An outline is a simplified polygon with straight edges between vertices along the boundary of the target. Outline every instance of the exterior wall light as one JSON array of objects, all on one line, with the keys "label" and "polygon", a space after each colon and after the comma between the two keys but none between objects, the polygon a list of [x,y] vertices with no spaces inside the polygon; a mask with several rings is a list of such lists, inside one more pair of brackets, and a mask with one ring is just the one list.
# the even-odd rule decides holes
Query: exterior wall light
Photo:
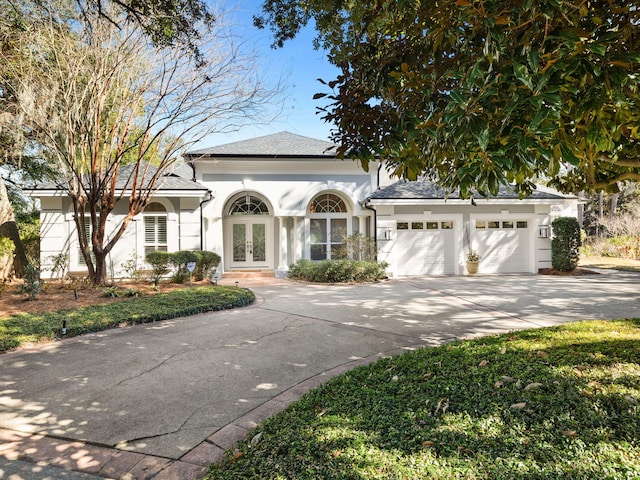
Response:
[{"label": "exterior wall light", "polygon": [[543,226],[539,226],[538,237],[541,238],[549,238],[550,234],[550,230],[551,230],[549,225],[541,225]]}]

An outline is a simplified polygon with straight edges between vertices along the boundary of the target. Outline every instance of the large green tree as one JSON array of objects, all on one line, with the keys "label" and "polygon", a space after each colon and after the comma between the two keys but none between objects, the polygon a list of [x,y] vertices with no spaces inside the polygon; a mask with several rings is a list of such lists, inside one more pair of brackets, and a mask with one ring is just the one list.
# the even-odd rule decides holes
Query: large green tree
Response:
[{"label": "large green tree", "polygon": [[465,195],[476,189],[484,193],[496,193],[500,184],[512,183],[525,194],[542,178],[564,191],[615,190],[620,182],[640,180],[640,10],[635,0],[379,0],[306,0],[266,0],[255,22],[258,27],[270,26],[275,34],[275,46],[281,45],[312,20],[318,32],[317,45],[328,50],[330,61],[340,68],[341,75],[326,83],[329,91],[316,95],[329,100],[323,117],[335,125],[331,138],[340,145],[340,154],[361,158],[364,165],[377,154],[383,157],[394,174],[412,179],[423,175]]}]

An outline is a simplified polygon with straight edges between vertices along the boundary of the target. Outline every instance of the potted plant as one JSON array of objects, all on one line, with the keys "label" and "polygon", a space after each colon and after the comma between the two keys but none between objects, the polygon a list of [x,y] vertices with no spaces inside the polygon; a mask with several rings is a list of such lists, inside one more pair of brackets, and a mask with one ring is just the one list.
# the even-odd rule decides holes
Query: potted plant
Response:
[{"label": "potted plant", "polygon": [[466,264],[468,273],[471,274],[476,274],[478,271],[478,267],[480,259],[480,256],[478,252],[472,249],[470,249],[467,255],[467,260]]}]

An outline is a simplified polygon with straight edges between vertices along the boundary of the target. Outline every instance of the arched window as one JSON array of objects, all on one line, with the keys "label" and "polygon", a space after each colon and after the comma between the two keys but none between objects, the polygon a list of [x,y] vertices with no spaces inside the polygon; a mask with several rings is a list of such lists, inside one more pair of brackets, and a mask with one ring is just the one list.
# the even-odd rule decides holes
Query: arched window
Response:
[{"label": "arched window", "polygon": [[228,212],[230,216],[239,215],[269,215],[269,209],[266,203],[258,197],[247,194],[240,197],[233,201]]},{"label": "arched window", "polygon": [[345,201],[337,195],[332,193],[322,193],[313,198],[308,207],[310,234],[310,260],[318,260],[342,258],[346,258],[345,237],[349,234],[348,210]]},{"label": "arched window", "polygon": [[167,236],[167,212],[165,206],[158,202],[152,202],[146,206],[143,213],[144,225],[144,248],[145,256],[150,253],[156,251],[168,251]]},{"label": "arched window", "polygon": [[309,213],[343,213],[347,212],[346,204],[343,199],[336,195],[331,193],[322,193],[324,194],[317,195],[311,202],[309,206]]}]

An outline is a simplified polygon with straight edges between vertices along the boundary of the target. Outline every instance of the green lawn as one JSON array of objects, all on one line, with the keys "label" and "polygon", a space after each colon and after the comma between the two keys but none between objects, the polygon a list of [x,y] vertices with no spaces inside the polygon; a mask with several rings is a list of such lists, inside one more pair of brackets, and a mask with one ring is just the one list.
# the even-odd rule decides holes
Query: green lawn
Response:
[{"label": "green lawn", "polygon": [[438,348],[428,348],[359,368],[329,381],[256,429],[224,463],[211,466],[208,479],[411,479],[422,478],[447,479],[640,479],[640,319],[613,321],[591,321],[448,344]]},{"label": "green lawn", "polygon": [[51,341],[60,336],[63,320],[67,322],[67,337],[113,328],[118,326],[144,323],[248,305],[256,299],[252,291],[235,287],[208,286],[204,287],[178,289],[168,293],[163,293],[128,299],[122,302],[39,314],[18,314],[10,317],[0,318],[0,353],[25,344]]}]

